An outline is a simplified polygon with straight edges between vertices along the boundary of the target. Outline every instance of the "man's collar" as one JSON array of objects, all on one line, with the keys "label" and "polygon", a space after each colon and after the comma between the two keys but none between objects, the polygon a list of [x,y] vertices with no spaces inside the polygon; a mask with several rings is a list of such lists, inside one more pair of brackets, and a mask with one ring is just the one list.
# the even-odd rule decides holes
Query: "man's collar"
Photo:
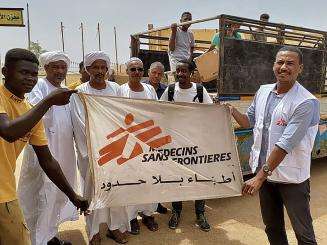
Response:
[{"label": "man's collar", "polygon": [[[146,82],[148,84],[154,87],[151,82],[149,78]],[[158,84],[158,89],[162,87],[160,81]]]},{"label": "man's collar", "polygon": [[179,31],[187,32],[189,30],[187,29],[188,30],[184,30],[183,31],[182,26],[177,27],[181,30]]},{"label": "man's collar", "polygon": [[23,99],[18,97],[12,93],[3,85],[1,85],[4,95],[8,98],[12,100],[17,103],[19,103],[23,102],[25,98]]},{"label": "man's collar", "polygon": [[278,96],[278,97],[282,97],[287,93],[292,90],[297,86],[298,82],[296,81],[295,81],[292,87],[286,92],[281,94],[277,93],[277,84],[276,82],[274,87],[273,85],[271,92],[272,92]]}]

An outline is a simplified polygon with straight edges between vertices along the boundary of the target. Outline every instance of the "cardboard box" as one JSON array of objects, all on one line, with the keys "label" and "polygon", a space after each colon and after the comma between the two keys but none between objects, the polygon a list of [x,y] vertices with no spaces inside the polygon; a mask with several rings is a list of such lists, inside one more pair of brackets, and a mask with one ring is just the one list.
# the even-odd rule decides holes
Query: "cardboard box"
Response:
[{"label": "cardboard box", "polygon": [[203,83],[204,82],[208,82],[217,79],[219,74],[219,51],[216,49],[212,50],[212,51],[205,53],[194,59],[195,62],[201,78]]}]

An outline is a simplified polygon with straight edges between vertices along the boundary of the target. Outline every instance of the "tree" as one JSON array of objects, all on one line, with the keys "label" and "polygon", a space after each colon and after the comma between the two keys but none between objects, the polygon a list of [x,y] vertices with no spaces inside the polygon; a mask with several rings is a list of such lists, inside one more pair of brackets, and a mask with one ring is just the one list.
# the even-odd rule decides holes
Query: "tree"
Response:
[{"label": "tree", "polygon": [[43,49],[38,41],[36,42],[32,42],[31,40],[30,47],[30,51],[34,53],[37,57],[39,60],[39,56],[43,53],[48,51],[44,49]]}]

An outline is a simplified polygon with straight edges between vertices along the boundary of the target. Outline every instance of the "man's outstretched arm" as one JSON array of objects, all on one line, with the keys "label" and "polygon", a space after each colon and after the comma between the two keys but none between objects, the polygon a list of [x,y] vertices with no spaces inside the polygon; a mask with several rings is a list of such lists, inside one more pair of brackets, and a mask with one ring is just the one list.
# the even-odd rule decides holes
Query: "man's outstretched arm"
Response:
[{"label": "man's outstretched arm", "polygon": [[43,146],[39,146],[33,145],[33,148],[38,158],[39,163],[42,168],[49,178],[61,191],[65,193],[72,203],[79,209],[84,212],[88,209],[88,201],[77,195],[68,182],[61,169],[58,163],[53,157],[47,145]]},{"label": "man's outstretched arm", "polygon": [[251,124],[247,114],[244,114],[240,112],[234,107],[229,104],[226,104],[229,106],[231,113],[231,114],[238,124],[243,128],[250,128],[251,126]]},{"label": "man's outstretched arm", "polygon": [[170,35],[168,47],[169,47],[169,51],[174,51],[176,46],[176,40],[177,24],[175,23],[174,22],[171,26],[171,35]]},{"label": "man's outstretched arm", "polygon": [[63,105],[68,103],[70,98],[71,94],[76,92],[75,90],[61,89],[57,89],[36,105],[30,110],[21,116],[11,120],[6,113],[0,113],[0,137],[4,138],[7,142],[13,142],[17,140],[25,135],[40,121],[43,116],[52,105]]}]

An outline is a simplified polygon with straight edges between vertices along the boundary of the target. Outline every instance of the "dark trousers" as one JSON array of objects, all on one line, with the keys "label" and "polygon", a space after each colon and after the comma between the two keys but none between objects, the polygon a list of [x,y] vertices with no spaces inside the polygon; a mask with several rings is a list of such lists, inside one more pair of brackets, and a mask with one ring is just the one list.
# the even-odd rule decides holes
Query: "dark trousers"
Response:
[{"label": "dark trousers", "polygon": [[265,181],[259,192],[261,211],[263,221],[266,227],[265,230],[271,245],[287,245],[288,243],[285,227],[283,206],[285,206],[299,245],[310,244],[317,244],[313,228],[309,202],[310,202],[310,182],[309,179],[299,184],[286,184],[274,183]]},{"label": "dark trousers", "polygon": [[[195,200],[195,212],[198,216],[198,214],[204,213],[205,209],[205,201],[203,200]],[[182,210],[182,201],[177,201],[179,202],[172,202],[172,204],[173,210],[180,214]]]}]

